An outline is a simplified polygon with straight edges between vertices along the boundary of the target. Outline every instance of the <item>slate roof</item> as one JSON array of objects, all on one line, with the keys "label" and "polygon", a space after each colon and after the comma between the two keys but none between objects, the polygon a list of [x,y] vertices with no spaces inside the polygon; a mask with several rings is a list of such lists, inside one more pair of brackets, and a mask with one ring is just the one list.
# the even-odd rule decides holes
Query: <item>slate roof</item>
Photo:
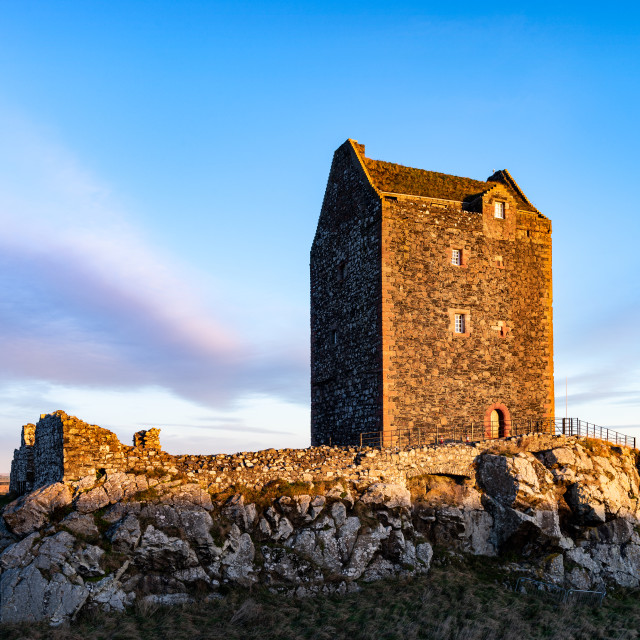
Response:
[{"label": "slate roof", "polygon": [[539,213],[535,207],[531,204],[510,175],[508,171],[502,170],[495,173],[486,181],[482,181],[414,168],[388,162],[367,158],[360,154],[367,170],[375,186],[381,191],[409,195],[413,195],[465,202],[470,202],[493,187],[498,182],[506,186],[516,200],[518,209]]}]

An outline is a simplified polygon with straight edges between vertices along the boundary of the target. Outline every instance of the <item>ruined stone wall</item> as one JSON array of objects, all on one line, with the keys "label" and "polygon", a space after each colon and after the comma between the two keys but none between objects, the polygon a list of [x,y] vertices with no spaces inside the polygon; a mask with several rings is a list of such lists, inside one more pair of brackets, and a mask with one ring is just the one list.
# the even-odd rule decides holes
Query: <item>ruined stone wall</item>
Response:
[{"label": "ruined stone wall", "polygon": [[36,425],[33,448],[34,452],[34,464],[35,470],[34,487],[56,482],[62,481],[64,477],[64,424],[54,413],[49,415],[43,415]]},{"label": "ruined stone wall", "polygon": [[[171,455],[159,449],[158,430],[151,430],[150,439],[157,445],[153,448],[123,446],[112,432],[59,411],[43,417],[36,432],[36,447],[40,447],[40,461],[48,460],[48,468],[40,470],[29,490],[57,481],[78,482],[84,478],[119,473],[153,473],[158,476],[178,475],[221,491],[237,486],[259,489],[273,482],[308,482],[342,480],[353,482],[376,481],[405,483],[409,478],[426,474],[441,474],[471,478],[474,474],[474,461],[480,453],[495,449],[541,451],[557,446],[557,437],[538,433],[505,440],[441,446],[427,446],[404,450],[323,446],[304,449],[268,449],[264,451],[209,455]],[[61,457],[55,439],[49,437],[38,444],[38,435],[42,433],[66,433]],[[146,432],[138,432],[133,440],[144,443]],[[53,448],[45,455],[44,448],[48,442]],[[16,450],[16,460],[21,460],[22,450]],[[16,482],[25,479],[16,475]]]},{"label": "ruined stone wall", "polygon": [[[553,415],[551,256],[550,222],[536,214],[516,211],[515,202],[504,188],[497,185],[475,211],[466,210],[462,203],[404,196],[385,198],[382,223],[383,261],[384,418],[385,430],[414,426],[449,425],[462,420],[482,427],[490,410],[498,406],[514,421]],[[494,199],[507,202],[505,220],[494,218]],[[465,314],[466,330],[464,334],[454,332],[454,314]],[[462,265],[453,265],[451,258],[454,248],[462,252]]]},{"label": "ruined stone wall", "polygon": [[380,317],[380,223],[381,203],[362,168],[350,143],[345,143],[335,153],[321,214],[311,253],[311,401],[312,427],[311,440],[313,445],[355,443],[360,432],[381,430],[380,364],[381,352]]},{"label": "ruined stone wall", "polygon": [[158,429],[137,432],[134,437],[135,447],[123,445],[112,431],[85,422],[58,410],[51,414],[42,415],[37,425],[24,425],[20,449],[15,450],[11,471],[11,492],[21,494],[41,486],[60,481],[74,481],[87,476],[119,472],[133,472],[138,473],[173,467],[174,457],[161,452]]},{"label": "ruined stone wall", "polygon": [[34,458],[35,425],[30,423],[22,427],[21,438],[21,445],[19,449],[14,450],[14,456],[11,467],[9,487],[9,491],[17,494],[29,491],[33,488],[35,479]]}]

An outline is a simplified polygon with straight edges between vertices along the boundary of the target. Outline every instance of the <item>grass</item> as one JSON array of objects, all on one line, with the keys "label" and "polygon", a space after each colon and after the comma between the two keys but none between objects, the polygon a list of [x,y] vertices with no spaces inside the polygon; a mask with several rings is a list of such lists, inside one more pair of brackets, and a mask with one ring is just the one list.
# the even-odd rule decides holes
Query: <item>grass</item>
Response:
[{"label": "grass", "polygon": [[154,639],[189,640],[212,639],[237,640],[294,639],[323,640],[346,639],[413,640],[422,638],[432,640],[599,640],[631,640],[639,637],[640,611],[638,592],[632,591],[607,596],[603,607],[563,606],[546,600],[543,596],[517,594],[503,586],[508,577],[482,561],[466,564],[453,562],[446,565],[434,566],[428,576],[413,579],[382,582],[365,585],[360,592],[344,596],[334,595],[302,599],[273,595],[261,589],[252,591],[232,590],[221,600],[182,607],[166,608],[138,605],[125,615],[88,612],[82,614],[74,625],[51,629],[43,625],[20,625],[0,627],[0,636],[5,640],[131,640]]}]

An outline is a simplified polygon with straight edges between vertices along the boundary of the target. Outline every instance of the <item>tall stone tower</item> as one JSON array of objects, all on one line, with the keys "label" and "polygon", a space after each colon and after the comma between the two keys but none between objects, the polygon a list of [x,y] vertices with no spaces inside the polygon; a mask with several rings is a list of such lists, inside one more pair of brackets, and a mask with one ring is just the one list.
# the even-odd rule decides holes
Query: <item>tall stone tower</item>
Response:
[{"label": "tall stone tower", "polygon": [[493,435],[507,435],[513,421],[554,417],[552,309],[551,222],[532,205],[506,169],[497,172],[483,182],[366,158],[364,146],[350,139],[335,151],[311,255],[311,432],[313,445],[358,443],[360,433],[382,431],[386,433],[412,426],[434,428],[463,422],[481,425]]}]

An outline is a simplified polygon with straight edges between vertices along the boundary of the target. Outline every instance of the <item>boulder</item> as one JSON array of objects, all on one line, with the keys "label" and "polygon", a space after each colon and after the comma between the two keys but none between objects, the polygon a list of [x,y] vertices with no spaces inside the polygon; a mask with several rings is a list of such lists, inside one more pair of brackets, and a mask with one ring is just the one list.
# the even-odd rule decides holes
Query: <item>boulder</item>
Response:
[{"label": "boulder", "polygon": [[544,456],[545,462],[548,467],[552,467],[559,468],[569,466],[575,467],[577,464],[577,459],[575,453],[568,447],[559,447],[546,452]]},{"label": "boulder", "polygon": [[369,505],[380,505],[389,509],[400,508],[410,509],[411,505],[411,496],[409,490],[402,486],[396,484],[382,483],[374,483],[365,492],[360,499],[362,503]]},{"label": "boulder", "polygon": [[37,552],[34,561],[35,566],[39,569],[49,572],[57,572],[61,571],[69,558],[72,555],[76,538],[64,530],[54,535],[44,538],[42,542],[36,550]]},{"label": "boulder", "polygon": [[391,527],[385,527],[379,523],[374,527],[368,527],[360,532],[355,543],[348,563],[342,572],[348,579],[353,580],[357,579],[361,576],[374,555],[379,551],[382,541],[386,539],[390,535]]},{"label": "boulder", "polygon": [[112,503],[104,487],[102,486],[98,486],[85,493],[81,494],[76,501],[76,508],[79,513],[92,513]]},{"label": "boulder", "polygon": [[326,499],[323,495],[318,495],[313,498],[310,502],[308,510],[305,519],[307,521],[312,521],[316,519],[322,512],[326,503]]},{"label": "boulder", "polygon": [[195,551],[201,562],[207,564],[220,556],[222,552],[222,548],[215,544],[211,532],[214,523],[212,518],[208,512],[204,510],[187,510],[179,513],[180,525],[180,529],[182,534],[190,544]]},{"label": "boulder", "polygon": [[142,508],[141,502],[120,502],[122,503],[117,503],[109,507],[102,515],[102,520],[112,524],[117,522],[130,513],[134,515],[140,515]]},{"label": "boulder", "polygon": [[521,456],[510,458],[500,455],[486,454],[479,457],[478,464],[478,481],[482,489],[495,500],[501,504],[507,506],[527,507],[539,502],[542,497],[536,466],[541,467],[541,473],[545,473],[544,469],[533,457]]},{"label": "boulder", "polygon": [[130,513],[110,528],[106,534],[111,542],[114,551],[122,553],[129,553],[135,549],[140,539],[141,533],[140,523],[135,515]]},{"label": "boulder", "polygon": [[562,536],[557,512],[544,510],[526,513],[504,505],[485,495],[485,505],[493,520],[493,526],[489,541],[495,550],[500,553],[506,551],[528,555],[544,552],[550,548],[557,547]]},{"label": "boulder", "polygon": [[324,583],[324,576],[321,570],[307,558],[287,549],[264,546],[260,549],[264,560],[263,570],[265,574],[265,583],[271,587],[282,587],[320,585]]},{"label": "boulder", "polygon": [[177,507],[169,504],[150,504],[143,505],[138,516],[144,520],[152,523],[156,529],[162,529],[173,530],[179,528],[181,524],[180,511]]},{"label": "boulder", "polygon": [[107,474],[103,487],[111,505],[123,499],[134,495],[137,491],[135,480],[130,476],[125,473],[119,472]]},{"label": "boulder", "polygon": [[605,507],[602,502],[598,500],[598,496],[590,487],[583,484],[575,483],[570,485],[564,496],[565,500],[571,509],[576,519],[580,524],[589,525],[596,525],[606,522],[606,516]]},{"label": "boulder", "polygon": [[97,526],[96,526],[94,517],[90,514],[81,514],[77,512],[73,512],[60,521],[60,526],[70,531],[73,535],[93,539],[99,537],[100,532]]},{"label": "boulder", "polygon": [[5,570],[28,565],[33,559],[31,551],[34,545],[40,538],[40,532],[34,532],[21,540],[6,548],[0,556],[0,570]]},{"label": "boulder", "polygon": [[19,498],[6,506],[2,514],[7,525],[14,534],[21,536],[28,534],[39,529],[47,523],[54,510],[68,506],[72,500],[72,493],[70,488],[62,483],[55,483],[35,490]]},{"label": "boulder", "polygon": [[210,494],[204,489],[197,484],[194,483],[190,484],[178,485],[169,492],[161,497],[161,503],[170,504],[174,506],[191,507],[199,507],[210,511],[213,507]]},{"label": "boulder", "polygon": [[138,547],[134,553],[134,563],[143,570],[161,571],[171,573],[181,569],[198,566],[198,558],[187,542],[178,538],[168,536],[161,531],[156,529],[153,525],[149,525],[145,531]]},{"label": "boulder", "polygon": [[184,583],[203,582],[209,582],[209,578],[205,570],[201,566],[197,566],[179,570],[174,573],[174,577],[178,580]]},{"label": "boulder", "polygon": [[84,578],[91,578],[104,575],[104,571],[101,569],[100,564],[105,552],[101,548],[94,545],[86,545],[78,550],[69,558],[68,563],[78,574]]},{"label": "boulder", "polygon": [[357,516],[351,516],[346,518],[343,524],[338,527],[337,536],[337,542],[339,554],[342,563],[346,563],[351,556],[362,524]]},{"label": "boulder", "polygon": [[223,575],[226,581],[235,583],[241,586],[247,587],[256,582],[257,578],[254,569],[255,548],[252,540],[248,533],[243,533],[239,535],[236,534],[234,544],[229,547],[223,555],[221,560]]},{"label": "boulder", "polygon": [[56,627],[72,616],[85,599],[88,591],[85,586],[73,584],[61,573],[55,573],[48,582],[33,562],[26,567],[9,569],[0,576],[0,622],[9,624],[46,621]]},{"label": "boulder", "polygon": [[92,604],[97,606],[103,611],[107,613],[114,612],[122,612],[135,601],[136,596],[134,592],[127,592],[123,589],[122,584],[116,575],[110,575],[95,583],[88,583],[88,587],[90,591],[88,598]]},{"label": "boulder", "polygon": [[462,542],[463,550],[467,551],[475,555],[496,556],[496,548],[492,541],[492,532],[494,523],[493,518],[490,513],[482,509],[464,509],[463,514],[465,536]]}]

